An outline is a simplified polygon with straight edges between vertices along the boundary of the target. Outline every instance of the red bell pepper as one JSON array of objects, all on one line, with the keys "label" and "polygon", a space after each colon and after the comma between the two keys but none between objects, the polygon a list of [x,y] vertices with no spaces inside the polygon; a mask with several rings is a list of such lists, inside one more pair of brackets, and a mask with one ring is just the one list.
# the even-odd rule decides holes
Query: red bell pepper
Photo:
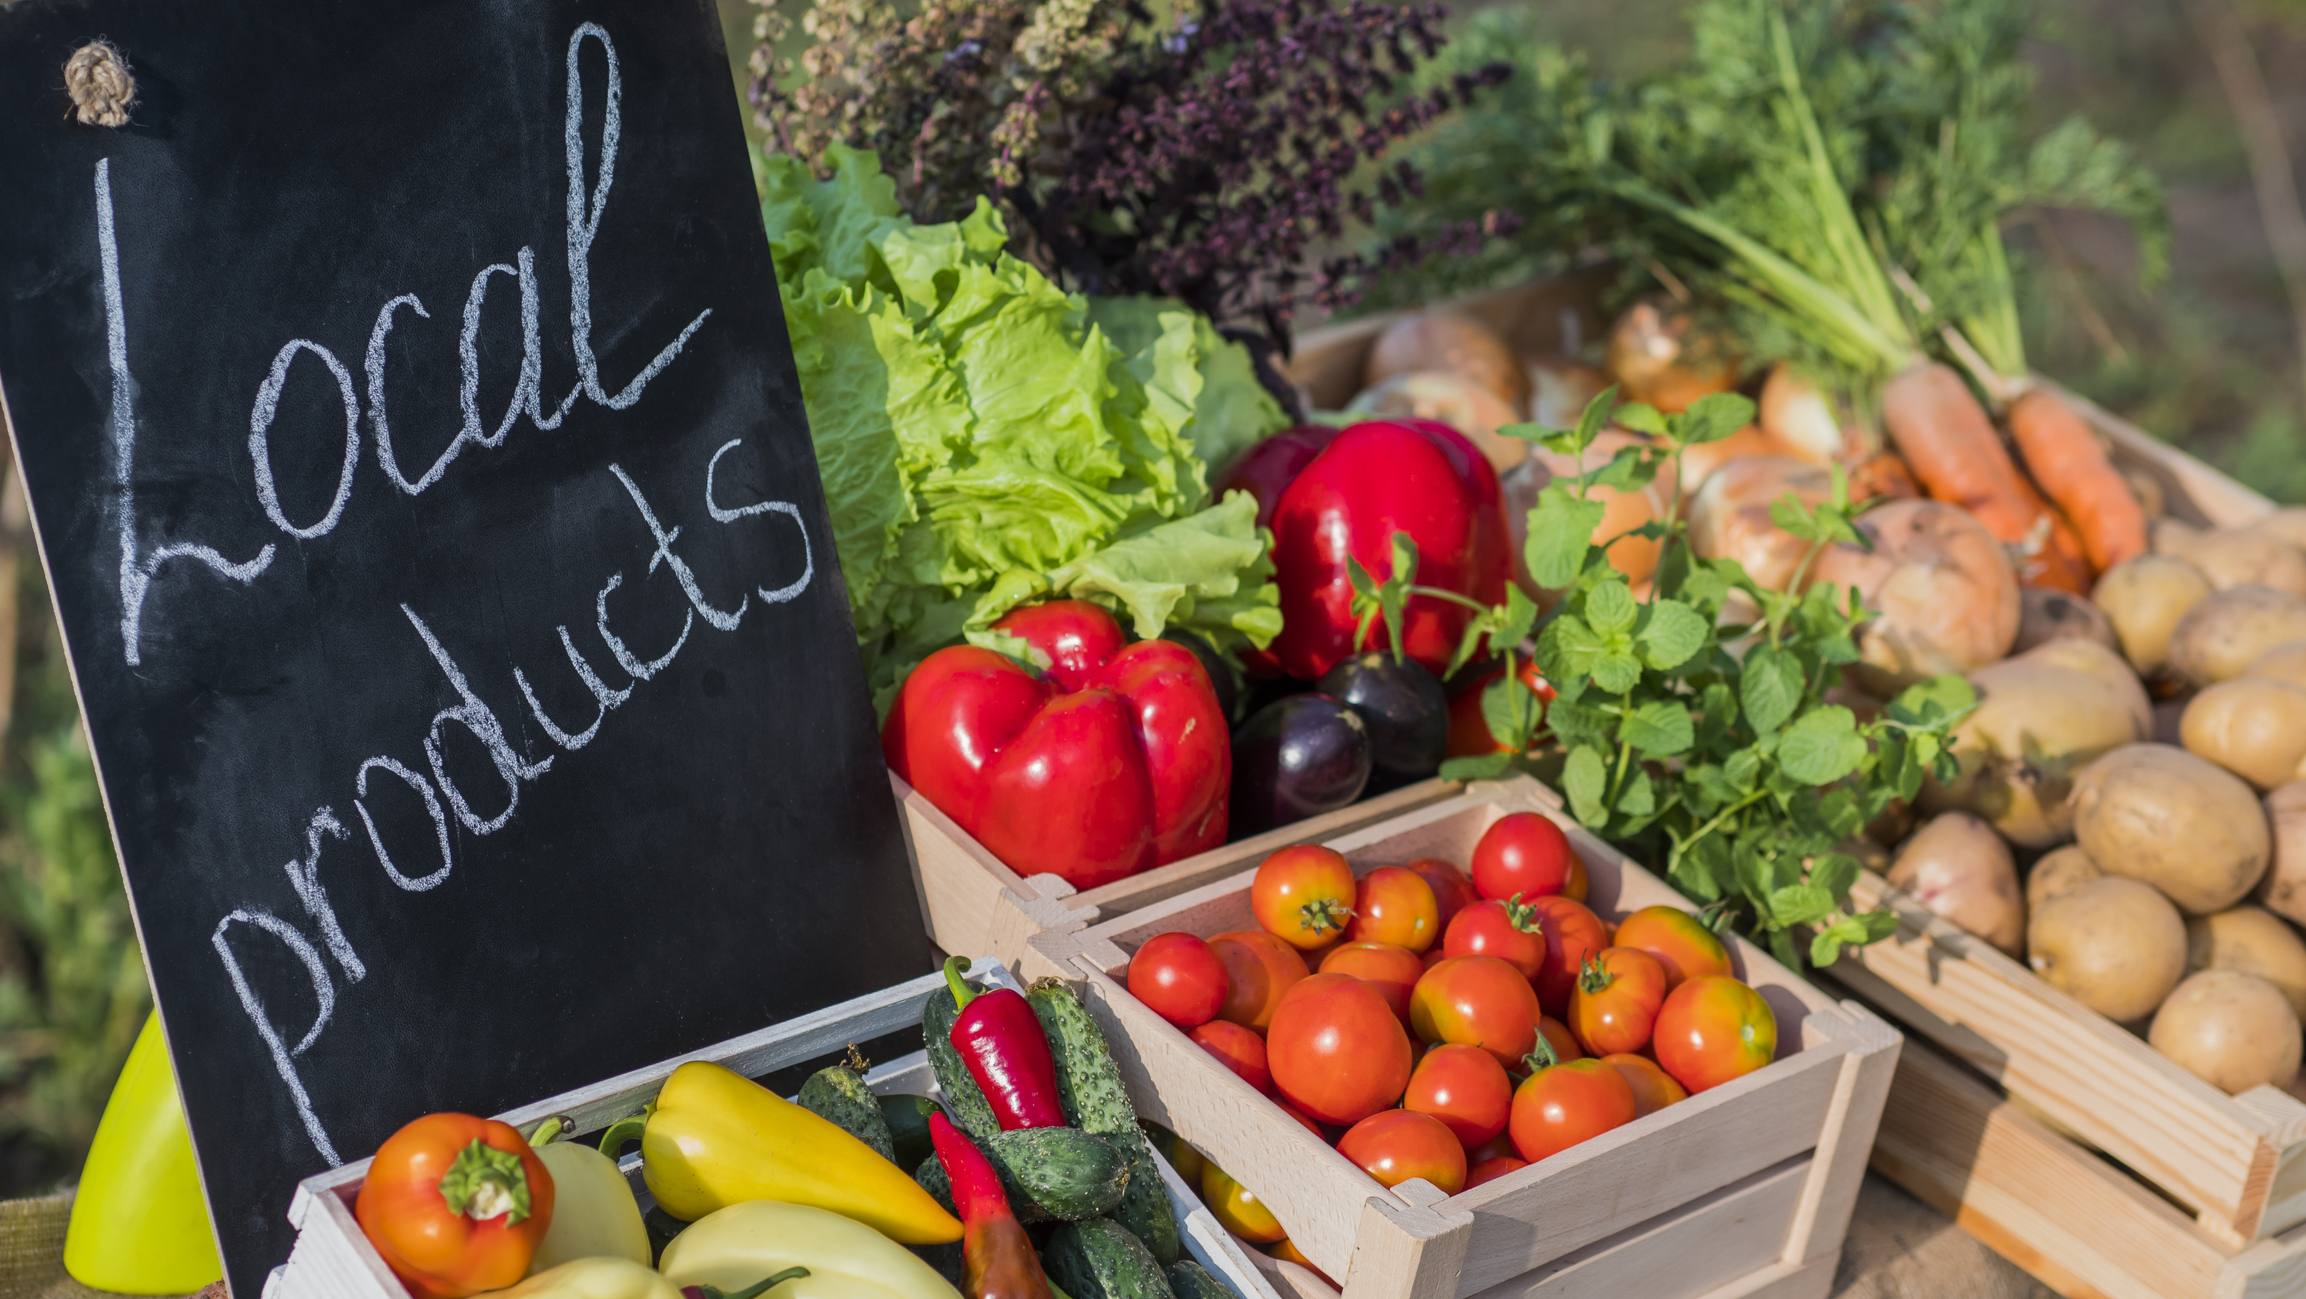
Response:
[{"label": "red bell pepper", "polygon": [[[1392,534],[1406,532],[1419,548],[1416,585],[1448,591],[1490,607],[1504,601],[1510,573],[1510,545],[1496,473],[1466,438],[1435,421],[1408,419],[1361,423],[1345,429],[1287,485],[1274,511],[1275,561],[1284,629],[1271,648],[1289,675],[1313,680],[1353,653],[1390,645],[1389,631],[1379,619],[1358,648],[1348,559],[1358,560],[1376,582],[1392,575]],[[1437,674],[1446,669],[1475,610],[1461,604],[1422,593],[1408,600],[1403,631],[1403,651]]]},{"label": "red bell pepper", "polygon": [[1084,891],[1224,843],[1232,765],[1228,727],[1206,671],[1190,649],[1164,640],[1130,643],[1110,613],[1085,601],[1060,601],[1013,611],[993,626],[1024,640],[1050,666],[1037,672],[993,651],[963,645],[940,650],[912,670],[883,726],[883,750],[891,768],[1022,876],[1052,872]]},{"label": "red bell pepper", "polygon": [[1066,1126],[1052,1057],[1041,1025],[1028,1000],[1008,987],[981,994],[966,983],[967,957],[949,957],[943,970],[959,1013],[947,1036],[992,1109],[1002,1131]]},{"label": "red bell pepper", "polygon": [[1016,1218],[990,1161],[939,1111],[929,1118],[933,1147],[951,1185],[956,1209],[964,1224],[963,1253],[966,1299],[1052,1299],[1052,1292],[1030,1238]]},{"label": "red bell pepper", "polygon": [[555,1188],[543,1163],[518,1131],[502,1122],[451,1112],[424,1116],[404,1126],[380,1146],[355,1201],[355,1219],[386,1262],[417,1299],[454,1299],[509,1286],[522,1279],[552,1216]]},{"label": "red bell pepper", "polygon": [[1212,491],[1212,496],[1219,499],[1235,489],[1249,492],[1258,504],[1256,525],[1271,528],[1278,501],[1290,483],[1337,438],[1339,428],[1322,425],[1299,425],[1284,430],[1249,447],[1236,456]]}]

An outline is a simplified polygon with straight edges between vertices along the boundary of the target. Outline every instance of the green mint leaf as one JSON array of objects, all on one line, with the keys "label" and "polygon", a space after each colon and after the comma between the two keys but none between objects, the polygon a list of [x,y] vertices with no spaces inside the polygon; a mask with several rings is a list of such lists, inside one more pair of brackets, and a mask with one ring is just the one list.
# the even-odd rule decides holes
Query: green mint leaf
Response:
[{"label": "green mint leaf", "polygon": [[1740,674],[1739,697],[1748,725],[1757,733],[1776,731],[1790,718],[1804,694],[1805,678],[1798,659],[1790,652],[1778,647],[1764,645],[1755,647],[1747,655]]},{"label": "green mint leaf", "polygon": [[1627,789],[1620,794],[1615,810],[1628,818],[1645,819],[1653,815],[1657,809],[1654,783],[1646,770],[1636,770],[1629,779]]},{"label": "green mint leaf", "polygon": [[1569,800],[1572,812],[1582,824],[1599,830],[1607,821],[1608,809],[1603,802],[1607,782],[1607,772],[1603,759],[1594,748],[1582,745],[1569,752],[1561,776],[1563,791]]},{"label": "green mint leaf", "polygon": [[1659,599],[1647,605],[1636,640],[1649,667],[1668,672],[1688,661],[1702,647],[1711,628],[1709,622],[1693,608],[1678,601]]},{"label": "green mint leaf", "polygon": [[1376,595],[1377,585],[1372,577],[1358,559],[1348,556],[1348,572],[1350,585],[1358,598],[1374,599]]},{"label": "green mint leaf", "polygon": [[1793,944],[1792,932],[1788,929],[1773,927],[1767,933],[1770,950],[1779,963],[1798,973],[1802,967],[1799,956]]},{"label": "green mint leaf", "polygon": [[1812,786],[1829,784],[1850,774],[1868,754],[1865,740],[1856,733],[1854,717],[1848,708],[1834,704],[1811,709],[1786,729],[1781,737],[1776,754],[1780,770],[1795,780]]},{"label": "green mint leaf", "polygon": [[1905,726],[1937,729],[1974,709],[1978,703],[1975,689],[1965,678],[1952,674],[1944,674],[1912,685],[1900,692],[1890,703],[1886,711],[1891,720]]},{"label": "green mint leaf", "polygon": [[1754,748],[1744,748],[1734,753],[1723,763],[1723,776],[1741,795],[1752,791],[1763,761],[1763,755]]},{"label": "green mint leaf", "polygon": [[1574,434],[1578,451],[1590,446],[1610,421],[1617,404],[1619,386],[1613,384],[1594,397],[1583,410],[1578,427]]},{"label": "green mint leaf", "polygon": [[1838,960],[1843,944],[1837,928],[1822,930],[1813,935],[1809,955],[1811,966],[1819,968],[1830,967]]},{"label": "green mint leaf", "polygon": [[1441,675],[1445,679],[1452,677],[1479,652],[1484,642],[1495,629],[1501,610],[1493,608],[1470,619],[1450,662]]},{"label": "green mint leaf", "polygon": [[1750,399],[1735,393],[1714,393],[1700,398],[1672,420],[1672,437],[1684,446],[1720,441],[1754,421],[1756,406]]},{"label": "green mint leaf", "polygon": [[1824,531],[1816,514],[1796,496],[1789,493],[1772,502],[1769,509],[1770,519],[1778,528],[1802,540],[1814,542],[1820,540]]},{"label": "green mint leaf", "polygon": [[1419,567],[1419,554],[1415,541],[1407,532],[1396,530],[1391,537],[1393,568],[1389,581],[1406,586],[1414,584]]},{"label": "green mint leaf", "polygon": [[1665,417],[1652,406],[1641,403],[1628,403],[1617,408],[1612,418],[1620,426],[1629,430],[1655,437],[1661,437],[1669,433]]},{"label": "green mint leaf", "polygon": [[1591,706],[1558,697],[1545,705],[1544,718],[1565,745],[1584,743],[1602,746],[1610,742],[1613,717]]},{"label": "green mint leaf", "polygon": [[1505,773],[1512,763],[1514,755],[1507,751],[1478,756],[1447,759],[1439,768],[1438,775],[1443,780],[1464,782],[1495,779]]},{"label": "green mint leaf", "polygon": [[1856,881],[1862,866],[1856,858],[1847,854],[1835,852],[1823,855],[1813,860],[1810,875],[1810,882],[1828,893],[1837,907],[1846,903],[1849,891]]},{"label": "green mint leaf", "polygon": [[1605,512],[1604,502],[1576,497],[1565,483],[1556,481],[1541,490],[1536,506],[1528,513],[1525,558],[1532,578],[1541,588],[1556,589],[1568,587],[1583,569],[1595,530],[1602,525]]},{"label": "green mint leaf", "polygon": [[1528,637],[1540,612],[1538,605],[1527,597],[1518,585],[1508,584],[1506,603],[1501,610],[1492,610],[1496,620],[1493,631],[1493,639],[1502,648],[1509,649],[1518,645]]},{"label": "green mint leaf", "polygon": [[1899,925],[1898,917],[1887,906],[1851,917],[1859,935],[1855,941],[1861,944],[1870,944],[1890,937],[1897,932]]},{"label": "green mint leaf", "polygon": [[1639,612],[1639,606],[1632,596],[1626,583],[1621,579],[1603,582],[1588,593],[1583,610],[1584,620],[1601,638],[1611,638],[1633,631]]},{"label": "green mint leaf", "polygon": [[1664,458],[1653,449],[1642,445],[1629,445],[1619,449],[1606,464],[1585,474],[1584,480],[1589,491],[1595,488],[1604,488],[1623,493],[1645,487],[1656,478]]},{"label": "green mint leaf", "polygon": [[1484,720],[1492,736],[1511,750],[1518,751],[1527,747],[1529,733],[1534,727],[1541,706],[1534,693],[1519,678],[1518,672],[1501,675],[1484,688],[1480,703]]},{"label": "green mint leaf", "polygon": [[1619,737],[1649,757],[1670,757],[1686,752],[1694,741],[1694,726],[1686,706],[1673,700],[1652,700],[1623,717]]},{"label": "green mint leaf", "polygon": [[1779,888],[1769,898],[1772,917],[1778,925],[1787,926],[1810,924],[1832,913],[1836,905],[1829,891],[1814,884],[1803,883]]},{"label": "green mint leaf", "polygon": [[1632,653],[1620,650],[1610,650],[1596,656],[1589,670],[1596,685],[1610,694],[1623,694],[1633,689],[1640,680],[1643,666]]}]

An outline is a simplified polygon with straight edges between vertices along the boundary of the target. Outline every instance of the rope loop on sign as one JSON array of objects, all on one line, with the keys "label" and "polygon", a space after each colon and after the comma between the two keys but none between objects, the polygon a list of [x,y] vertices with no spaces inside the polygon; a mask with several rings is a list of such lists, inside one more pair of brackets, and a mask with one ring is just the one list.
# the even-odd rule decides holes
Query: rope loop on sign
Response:
[{"label": "rope loop on sign", "polygon": [[76,118],[81,124],[116,128],[126,125],[135,96],[135,84],[124,57],[116,47],[101,39],[83,46],[72,54],[64,69],[66,88],[74,104]]}]

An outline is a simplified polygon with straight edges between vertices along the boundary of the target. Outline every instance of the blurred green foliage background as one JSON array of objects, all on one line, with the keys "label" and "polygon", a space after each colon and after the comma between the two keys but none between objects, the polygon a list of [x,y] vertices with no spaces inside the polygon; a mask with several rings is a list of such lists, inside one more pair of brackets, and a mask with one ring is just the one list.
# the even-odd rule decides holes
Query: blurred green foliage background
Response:
[{"label": "blurred green foliage background", "polygon": [[[2292,164],[2306,162],[2306,0],[2044,0],[2030,56],[2043,74],[2036,109],[2044,127],[2080,110],[2107,132],[2132,141],[2167,182],[2176,239],[2171,277],[2148,299],[2129,288],[2132,247],[2113,224],[2070,214],[2043,214],[2010,237],[2029,271],[2022,283],[2027,349],[2037,367],[2275,498],[2306,501],[2306,374],[2300,362],[2305,313],[2284,284],[2262,212],[2267,151],[2254,171],[2243,122],[2278,138]],[[59,642],[12,471],[0,488],[0,1196],[38,1192],[72,1177],[144,1012],[148,996]],[[1687,43],[1678,0],[1547,0],[1539,8],[1543,31],[1588,51],[1603,72],[1640,73],[1680,57]],[[732,92],[742,95],[756,10],[749,0],[717,0],[732,58]],[[2254,62],[2264,98],[2237,97],[2231,60],[2222,76],[2210,39],[2221,25]]]}]

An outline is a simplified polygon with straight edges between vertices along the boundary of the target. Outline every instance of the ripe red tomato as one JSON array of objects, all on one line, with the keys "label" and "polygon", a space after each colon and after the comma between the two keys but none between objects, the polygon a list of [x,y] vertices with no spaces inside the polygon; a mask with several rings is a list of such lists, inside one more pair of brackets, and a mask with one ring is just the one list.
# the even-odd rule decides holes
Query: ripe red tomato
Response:
[{"label": "ripe red tomato", "polygon": [[1472,853],[1470,874],[1482,898],[1502,899],[1520,895],[1530,898],[1564,894],[1576,856],[1563,830],[1554,821],[1533,812],[1514,812],[1499,819],[1486,830]]},{"label": "ripe red tomato", "polygon": [[1658,1016],[1653,1046],[1660,1066],[1693,1095],[1764,1067],[1774,1059],[1778,1034],[1774,1014],[1756,990],[1728,976],[1701,976],[1688,980],[1667,996]]},{"label": "ripe red tomato", "polygon": [[1468,1151],[1476,1148],[1505,1131],[1512,1098],[1512,1085],[1498,1061],[1486,1051],[1471,1045],[1443,1044],[1428,1052],[1414,1068],[1402,1103],[1405,1110],[1428,1114],[1440,1121]]},{"label": "ripe red tomato", "polygon": [[1616,946],[1636,948],[1649,952],[1665,970],[1669,991],[1692,977],[1733,974],[1727,950],[1719,938],[1694,916],[1671,905],[1657,905],[1638,910],[1622,922],[1613,941]]},{"label": "ripe red tomato", "polygon": [[1284,1100],[1275,1097],[1273,1104],[1283,1113],[1311,1133],[1325,1144],[1334,1144],[1334,1139],[1329,1131]]},{"label": "ripe red tomato", "polygon": [[1378,991],[1406,1027],[1409,1021],[1410,996],[1426,967],[1417,955],[1402,947],[1380,942],[1350,942],[1335,949],[1322,958],[1319,972],[1347,974],[1360,979]]},{"label": "ripe red tomato", "polygon": [[1599,918],[1581,903],[1562,895],[1534,899],[1529,902],[1546,939],[1546,952],[1533,982],[1543,1009],[1558,1018],[1565,1016],[1577,976],[1586,958],[1610,946],[1608,931]]},{"label": "ripe red tomato", "polygon": [[1509,1133],[1501,1132],[1499,1135],[1484,1143],[1468,1150],[1467,1155],[1470,1165],[1478,1164],[1497,1157],[1516,1157],[1517,1153],[1513,1146]]},{"label": "ripe red tomato", "polygon": [[1284,1238],[1285,1234],[1269,1208],[1233,1178],[1213,1163],[1205,1163],[1201,1178],[1202,1195],[1217,1220],[1237,1237],[1255,1244],[1264,1244]]},{"label": "ripe red tomato", "polygon": [[1420,876],[1434,893],[1437,909],[1437,923],[1444,932],[1455,914],[1464,907],[1480,899],[1468,875],[1452,863],[1440,858],[1422,858],[1409,863],[1403,868]]},{"label": "ripe red tomato", "polygon": [[1590,1055],[1605,1055],[1635,1051],[1650,1041],[1655,1021],[1668,991],[1663,966],[1646,951],[1624,947],[1609,947],[1587,959],[1572,992],[1568,1024]]},{"label": "ripe red tomato", "polygon": [[1448,956],[1490,956],[1507,962],[1528,979],[1535,980],[1542,966],[1547,947],[1546,937],[1538,922],[1536,908],[1518,898],[1507,900],[1482,900],[1464,907],[1450,923],[1442,944]]},{"label": "ripe red tomato", "polygon": [[1343,935],[1352,914],[1358,886],[1350,866],[1338,852],[1315,845],[1296,845],[1271,853],[1257,868],[1251,888],[1251,908],[1260,927],[1301,950],[1319,949]]},{"label": "ripe red tomato", "polygon": [[1210,947],[1224,965],[1228,978],[1228,992],[1218,1018],[1261,1032],[1266,1029],[1283,994],[1310,973],[1296,949],[1260,929],[1219,934],[1208,941]]},{"label": "ripe red tomato", "polygon": [[1127,976],[1130,993],[1176,1027],[1189,1029],[1214,1019],[1225,1004],[1229,980],[1224,963],[1200,937],[1183,931],[1158,935],[1141,946],[1130,962]]},{"label": "ripe red tomato", "polygon": [[1293,986],[1283,997],[1267,1033],[1268,1058],[1276,1086],[1284,1098],[1319,1122],[1348,1126],[1397,1102],[1405,1089],[1411,1069],[1411,1052],[1401,1024],[1376,990],[1352,976],[1318,973]]},{"label": "ripe red tomato", "polygon": [[1633,1120],[1637,1109],[1631,1088],[1620,1071],[1595,1059],[1581,1059],[1538,1070],[1517,1089],[1512,1105],[1509,1131],[1519,1155],[1533,1163]]},{"label": "ripe red tomato", "polygon": [[1437,944],[1418,956],[1424,969],[1429,970],[1447,957],[1447,953],[1443,945]]},{"label": "ripe red tomato", "polygon": [[1620,1053],[1602,1057],[1604,1062],[1616,1068],[1627,1080],[1635,1097],[1637,1118],[1688,1098],[1688,1092],[1653,1060],[1638,1054]]},{"label": "ripe red tomato", "polygon": [[1465,1189],[1471,1189],[1528,1166],[1527,1161],[1508,1155],[1501,1155],[1482,1160],[1472,1165],[1468,1170]]},{"label": "ripe red tomato", "polygon": [[1402,867],[1382,867],[1361,878],[1347,935],[1347,940],[1389,943],[1416,953],[1428,949],[1441,934],[1437,899],[1429,883],[1417,873]]},{"label": "ripe red tomato", "polygon": [[1587,900],[1589,889],[1589,880],[1587,868],[1582,858],[1573,856],[1568,880],[1561,895],[1582,903]]},{"label": "ripe red tomato", "polygon": [[1511,966],[1493,956],[1448,957],[1426,972],[1413,990],[1411,1001],[1411,1029],[1422,1039],[1481,1047],[1503,1066],[1516,1069],[1535,1041],[1540,1008],[1527,980]]},{"label": "ripe red tomato", "polygon": [[[1451,697],[1446,752],[1449,757],[1479,756],[1504,751],[1505,747],[1490,730],[1481,708],[1481,696],[1488,685],[1504,676],[1502,668],[1494,668],[1471,680]],[[1541,707],[1554,699],[1556,691],[1532,663],[1522,662],[1517,674],[1534,695]]]},{"label": "ripe red tomato", "polygon": [[1387,1109],[1361,1120],[1340,1138],[1336,1149],[1382,1185],[1390,1188],[1413,1178],[1423,1178],[1447,1194],[1454,1194],[1464,1186],[1466,1164],[1464,1147],[1443,1123],[1431,1115],[1404,1109]]},{"label": "ripe red tomato", "polygon": [[1218,1020],[1194,1027],[1187,1036],[1262,1094],[1271,1094],[1273,1087],[1265,1041],[1251,1030],[1229,1021]]}]

